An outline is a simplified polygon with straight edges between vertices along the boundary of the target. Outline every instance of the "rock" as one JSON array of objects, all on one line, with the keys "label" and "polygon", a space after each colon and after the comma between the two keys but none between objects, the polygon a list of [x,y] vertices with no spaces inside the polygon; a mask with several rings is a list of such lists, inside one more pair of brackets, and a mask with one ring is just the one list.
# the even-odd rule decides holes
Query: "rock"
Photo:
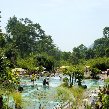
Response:
[{"label": "rock", "polygon": [[18,89],[19,92],[22,92],[23,91],[23,87],[19,86]]},{"label": "rock", "polygon": [[87,85],[82,85],[82,88],[87,89]]}]

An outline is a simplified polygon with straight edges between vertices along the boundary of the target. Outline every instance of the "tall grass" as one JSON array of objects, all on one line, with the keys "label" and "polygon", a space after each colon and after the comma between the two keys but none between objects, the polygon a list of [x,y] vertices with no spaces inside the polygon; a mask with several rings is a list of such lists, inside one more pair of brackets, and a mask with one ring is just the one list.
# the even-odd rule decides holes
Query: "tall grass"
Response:
[{"label": "tall grass", "polygon": [[76,87],[76,86],[70,88],[62,86],[61,86],[57,88],[58,98],[63,101],[63,102],[68,101],[72,102],[73,108],[77,108],[81,103],[83,98],[84,89],[80,87]]},{"label": "tall grass", "polygon": [[15,92],[11,95],[13,95],[13,97],[16,107],[22,107],[22,97],[20,92]]}]

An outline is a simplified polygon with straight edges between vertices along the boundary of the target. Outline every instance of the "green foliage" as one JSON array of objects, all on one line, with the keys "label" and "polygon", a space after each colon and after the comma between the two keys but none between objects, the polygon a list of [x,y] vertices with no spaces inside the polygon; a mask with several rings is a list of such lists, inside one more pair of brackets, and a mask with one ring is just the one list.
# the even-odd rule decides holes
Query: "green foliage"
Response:
[{"label": "green foliage", "polygon": [[44,67],[43,66],[39,66],[38,68],[37,66],[37,71],[39,72],[43,72],[44,71]]},{"label": "green foliage", "polygon": [[107,48],[106,47],[105,52],[106,57],[109,57],[109,48]]},{"label": "green foliage", "polygon": [[95,57],[101,57],[108,56],[109,40],[109,36],[108,38],[109,34],[109,27],[105,27],[103,30],[103,35],[105,36],[94,41],[94,44],[93,49],[95,53]]},{"label": "green foliage", "polygon": [[81,86],[82,81],[84,77],[83,72],[81,69],[77,68],[75,68],[73,72],[74,72],[75,78],[76,79],[79,86]]},{"label": "green foliage", "polygon": [[74,105],[77,107],[78,104],[81,103],[82,97],[83,97],[84,89],[80,87],[73,87],[69,88],[69,89],[73,95],[75,99]]},{"label": "green foliage", "polygon": [[10,66],[8,67],[13,68],[15,68],[17,63],[16,64],[17,56],[18,56],[17,51],[13,48],[12,50],[12,47],[7,47],[7,49],[5,49],[5,55],[9,61],[10,62]]},{"label": "green foliage", "polygon": [[92,68],[91,71],[91,75],[92,79],[99,79],[99,77],[97,77],[97,73],[98,75],[101,71],[100,70],[96,68]]},{"label": "green foliage", "polygon": [[16,73],[12,72],[10,68],[9,69],[9,64],[6,58],[6,57],[1,55],[0,58],[0,95],[1,95],[5,94],[3,95],[7,96],[7,104],[6,105],[2,104],[7,108],[5,109],[8,109],[8,106],[10,93],[14,91],[15,90],[16,90],[19,80],[19,77]]},{"label": "green foliage", "polygon": [[[18,19],[17,17],[13,16],[13,17],[9,19],[6,28],[7,33],[5,34],[1,34],[0,37],[0,85],[0,89],[3,91],[8,91],[6,90],[12,91],[12,89],[15,89],[19,79],[18,75],[12,72],[11,73],[11,68],[18,67],[25,68],[23,69],[28,69],[29,72],[36,70],[39,72],[41,72],[44,70],[43,67],[47,69],[44,69],[50,72],[56,67],[63,66],[67,66],[66,68],[62,69],[63,74],[67,75],[71,78],[68,81],[68,78],[64,78],[64,86],[68,86],[69,82],[72,87],[73,84],[73,80],[75,77],[75,81],[78,82],[78,85],[81,85],[81,82],[84,77],[83,76],[83,66],[87,65],[90,66],[91,74],[92,78],[97,78],[97,74],[101,71],[100,70],[104,71],[108,69],[109,67],[109,27],[105,27],[103,30],[103,37],[95,40],[93,45],[90,49],[86,47],[82,44],[76,47],[74,47],[72,53],[70,52],[63,52],[59,50],[56,46],[53,41],[52,36],[48,35],[46,35],[44,30],[41,27],[39,23],[34,23],[30,20],[27,18],[23,19]],[[73,92],[74,96],[77,96],[77,101],[80,95],[79,95],[82,90],[82,89],[72,89],[62,88],[58,90],[61,98],[59,99],[64,100],[70,99],[70,95],[71,91]],[[108,98],[107,96],[104,96],[103,100],[104,106],[109,106],[107,102]],[[65,95],[61,94],[65,92]],[[4,58],[6,55],[7,59]],[[77,90],[81,91],[79,93]]]},{"label": "green foliage", "polygon": [[0,48],[3,48],[4,47],[6,43],[5,38],[3,35],[0,35]]},{"label": "green foliage", "polygon": [[76,106],[80,105],[80,103],[81,103],[84,90],[85,89],[83,89],[79,87],[70,87],[72,88],[65,87],[61,87],[63,86],[57,88],[57,99],[62,102],[64,102],[68,101],[72,103],[73,103],[73,107],[78,107]]},{"label": "green foliage", "polygon": [[79,63],[79,59],[85,59],[87,48],[82,44],[77,47],[74,47],[73,50],[71,57],[72,64],[78,64]]},{"label": "green foliage", "polygon": [[104,95],[102,99],[103,107],[103,109],[108,109],[109,107],[109,95]]},{"label": "green foliage", "polygon": [[[7,41],[12,40],[12,44],[13,43],[15,44],[15,48],[17,49],[21,56],[21,57],[25,57],[27,55],[32,52],[34,52],[36,41],[42,39],[40,38],[44,37],[44,31],[42,30],[40,25],[36,23],[37,24],[33,24],[32,21],[31,21],[27,18],[18,20],[15,16],[11,18],[8,21],[8,23],[6,28],[7,32],[10,35],[7,35]],[[10,36],[11,34],[11,38]]]},{"label": "green foliage", "polygon": [[16,108],[19,109],[20,108],[21,109],[22,105],[22,98],[21,93],[17,92],[15,92],[12,94],[15,104]]},{"label": "green foliage", "polygon": [[108,38],[109,36],[109,27],[105,27],[103,30],[103,34],[105,38]]},{"label": "green foliage", "polygon": [[16,88],[16,84],[17,84],[19,79],[18,75],[14,74],[9,67],[8,61],[7,60],[4,56],[0,56],[0,88],[4,90],[10,90],[11,91]]},{"label": "green foliage", "polygon": [[109,78],[108,78],[104,80],[106,83],[109,83]]},{"label": "green foliage", "polygon": [[36,68],[38,67],[36,66],[34,56],[29,56],[31,57],[27,57],[23,59],[22,58],[18,58],[17,61],[17,66],[21,68],[27,69],[27,70],[31,71],[38,70]]},{"label": "green foliage", "polygon": [[74,97],[70,90],[68,88],[64,87],[60,86],[62,87],[58,87],[57,90],[57,97],[60,102],[64,102],[68,101],[72,102],[71,101],[73,102],[75,98]]},{"label": "green foliage", "polygon": [[64,75],[68,75],[70,78],[69,83],[70,81],[70,86],[74,85],[73,84],[73,79],[74,77],[77,81],[79,86],[80,84],[81,86],[81,83],[84,77],[83,72],[82,66],[81,68],[78,64],[77,66],[63,66],[63,68],[61,68]]},{"label": "green foliage", "polygon": [[92,68],[96,68],[102,71],[106,71],[109,67],[109,58],[105,57],[101,58],[99,57],[97,58],[88,60],[86,63],[86,65],[90,66]]},{"label": "green foliage", "polygon": [[104,86],[101,90],[100,88],[100,90],[98,102],[100,102],[102,105],[102,109],[108,109],[109,105],[109,85]]},{"label": "green foliage", "polygon": [[60,51],[56,48],[54,44],[51,36],[50,35],[46,35],[44,31],[45,30],[42,30],[40,25],[38,23],[34,23],[30,20],[27,18],[23,19],[22,17],[22,19],[18,19],[18,18],[14,16],[15,17],[10,18],[8,21],[6,29],[8,34],[7,34],[5,38],[6,38],[7,43],[10,44],[14,45],[14,47],[17,51],[19,53],[20,57],[24,58],[25,57],[32,53],[33,54],[40,53],[44,52],[48,54],[48,55],[55,56],[56,59],[60,59],[59,58]]},{"label": "green foliage", "polygon": [[66,61],[70,61],[71,52],[67,52],[63,51],[65,52],[61,52],[61,60]]},{"label": "green foliage", "polygon": [[71,66],[72,64],[68,61],[60,60],[59,65],[60,66]]},{"label": "green foliage", "polygon": [[49,56],[46,54],[40,54],[36,56],[36,65],[39,66],[44,66],[42,67],[46,68],[47,71],[52,71],[54,68],[54,58],[50,56]]},{"label": "green foliage", "polygon": [[69,80],[66,76],[64,79],[63,77],[63,83],[64,81],[63,86],[68,87],[68,84]]},{"label": "green foliage", "polygon": [[87,51],[85,53],[85,59],[93,59],[95,57],[95,53],[93,49],[91,48],[87,49]]}]

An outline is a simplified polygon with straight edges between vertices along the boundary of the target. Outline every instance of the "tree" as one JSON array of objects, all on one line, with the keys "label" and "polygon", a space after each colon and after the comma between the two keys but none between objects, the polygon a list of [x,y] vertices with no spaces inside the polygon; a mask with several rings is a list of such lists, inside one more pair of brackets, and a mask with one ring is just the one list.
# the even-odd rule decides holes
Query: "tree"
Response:
[{"label": "tree", "polygon": [[0,48],[3,48],[5,45],[6,44],[5,39],[3,35],[4,34],[0,35]]},{"label": "tree", "polygon": [[105,38],[109,38],[109,27],[105,27],[103,30],[103,34]]},{"label": "tree", "polygon": [[93,49],[95,53],[95,57],[101,57],[105,56],[105,50],[109,45],[109,39],[107,38],[101,38],[96,40],[95,39]]},{"label": "tree", "polygon": [[70,60],[71,52],[65,52],[65,51],[61,53],[61,59],[65,61],[69,61]]},{"label": "tree", "polygon": [[18,20],[15,16],[11,18],[10,18],[7,25],[6,29],[8,34],[7,39],[9,39],[7,40],[12,39],[12,43],[16,44],[15,45],[15,48],[19,51],[21,56],[23,57],[27,55],[32,52],[34,52],[36,46],[36,42],[40,40],[44,37],[45,37],[44,31],[42,30],[40,25],[38,23],[34,24],[27,18]]},{"label": "tree", "polygon": [[83,71],[78,67],[80,66],[65,66],[65,68],[62,68],[63,73],[64,75],[68,75],[70,77],[69,82],[71,87],[73,84],[74,79],[73,81],[74,77],[76,82],[77,79],[78,86],[79,84],[80,86],[83,79]]},{"label": "tree", "polygon": [[34,57],[35,58],[34,54],[33,56],[31,55],[23,59],[21,58],[17,58],[17,66],[23,68],[23,69],[27,69],[28,71],[29,72],[36,71],[37,66],[36,65]]},{"label": "tree", "polygon": [[46,54],[40,54],[36,56],[36,65],[39,66],[44,66],[42,67],[46,68],[47,71],[52,71],[54,68],[54,59]]},{"label": "tree", "polygon": [[[2,94],[6,94],[4,95],[8,97],[7,100],[9,103],[9,95],[11,91],[12,93],[14,89],[15,90],[17,87],[19,80],[19,78],[17,74],[11,71],[9,67],[8,62],[5,56],[0,56],[0,90],[3,91]],[[0,99],[1,103],[0,104],[1,109],[3,108],[3,99],[2,101],[3,97],[1,94],[0,97],[1,101]],[[6,109],[8,106],[7,104],[7,106]]]},{"label": "tree", "polygon": [[8,46],[5,50],[5,55],[10,62],[10,68],[14,68],[15,67],[17,63],[16,64],[18,54],[16,50],[17,49],[15,49],[12,47],[8,45]]},{"label": "tree", "polygon": [[[68,75],[69,77],[69,81],[71,87],[73,84],[73,79],[72,81],[73,77],[73,67],[71,66],[65,66],[61,67],[61,68],[64,75]],[[65,80],[66,82],[66,77]]]},{"label": "tree", "polygon": [[107,56],[107,52],[106,51],[109,47],[109,27],[105,27],[103,30],[103,37],[95,40],[94,43],[93,49],[95,53],[95,57],[102,57]]},{"label": "tree", "polygon": [[[11,71],[9,67],[8,59],[7,61],[5,56],[0,56],[0,84],[1,88],[5,89],[14,90],[12,89],[16,88],[16,84],[17,84],[19,79],[17,75],[12,72]],[[10,87],[11,87],[11,88],[10,89]]]},{"label": "tree", "polygon": [[27,57],[31,54],[35,54],[42,53],[42,52],[54,57],[58,60],[59,60],[60,56],[59,57],[59,52],[60,52],[53,42],[52,37],[53,36],[47,35],[45,34],[44,29],[43,31],[39,23],[33,23],[32,21],[27,18],[23,19],[24,18],[18,19],[18,18],[14,16],[15,17],[10,18],[8,21],[6,28],[7,34],[6,33],[5,38],[8,46],[8,44],[9,44],[14,46],[14,50],[15,48],[16,50],[22,58]]},{"label": "tree", "polygon": [[72,59],[73,64],[78,64],[80,59],[85,59],[87,47],[86,47],[82,44],[77,47],[74,47],[73,50],[71,58],[72,56]]},{"label": "tree", "polygon": [[95,53],[93,49],[92,48],[88,48],[90,49],[87,49],[85,59],[91,59],[95,57]]},{"label": "tree", "polygon": [[75,79],[76,79],[79,86],[83,85],[81,84],[84,77],[83,71],[80,69],[76,67],[74,70]]},{"label": "tree", "polygon": [[91,75],[92,79],[99,79],[97,76],[98,73],[99,75],[100,71],[100,70],[96,68],[92,68],[91,71]]},{"label": "tree", "polygon": [[107,57],[109,57],[109,49],[108,47],[105,51],[106,58]]}]

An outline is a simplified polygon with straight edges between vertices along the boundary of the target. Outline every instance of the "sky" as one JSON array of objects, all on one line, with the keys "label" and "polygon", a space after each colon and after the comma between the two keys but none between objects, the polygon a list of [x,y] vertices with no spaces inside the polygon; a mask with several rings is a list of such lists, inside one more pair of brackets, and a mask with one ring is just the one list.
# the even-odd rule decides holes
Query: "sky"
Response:
[{"label": "sky", "polygon": [[35,23],[39,23],[47,35],[51,35],[54,42],[59,49],[63,51],[72,51],[73,48],[78,46],[81,44],[83,44],[88,47],[93,44],[94,40],[103,36],[103,28],[107,26],[109,26],[109,0],[0,0],[0,6],[1,16],[2,16],[0,25],[2,26],[2,30],[4,31],[4,29],[6,26],[6,24],[10,17],[13,17],[14,15],[18,18],[28,18],[34,22]]}]

